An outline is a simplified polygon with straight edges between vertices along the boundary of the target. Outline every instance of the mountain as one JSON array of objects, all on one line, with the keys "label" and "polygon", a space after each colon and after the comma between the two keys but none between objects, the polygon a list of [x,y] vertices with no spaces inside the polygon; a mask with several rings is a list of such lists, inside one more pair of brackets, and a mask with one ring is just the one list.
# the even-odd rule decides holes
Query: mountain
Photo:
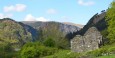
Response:
[{"label": "mountain", "polygon": [[32,41],[36,41],[38,38],[38,31],[32,27],[28,25],[24,24],[20,22],[18,22],[19,24],[23,26],[24,29],[31,33]]},{"label": "mountain", "polygon": [[[92,27],[96,27],[102,34],[102,35],[106,36],[107,35],[102,32],[107,29],[107,23],[105,19],[106,12],[102,12],[101,14],[95,14],[83,28],[83,25],[76,24],[71,23],[67,22],[59,23],[61,22],[56,22],[52,21],[48,22],[32,21],[31,22],[29,21],[17,22],[9,18],[0,19],[0,43],[1,45],[7,43],[9,43],[13,45],[14,46],[20,46],[27,42],[35,41],[41,38],[39,37],[41,36],[56,35],[56,33],[62,32],[61,33],[61,35],[64,35],[64,37],[70,40],[71,39],[77,34],[84,35],[84,34],[88,29]],[[41,31],[43,33],[44,31],[46,32],[47,30],[47,33],[42,34],[41,35]],[[79,27],[77,26],[79,25]],[[105,33],[107,33],[106,31]]]},{"label": "mountain", "polygon": [[65,34],[63,35],[69,39],[71,39],[71,38],[75,32],[76,33],[79,29],[80,31],[80,28],[76,26],[65,24],[57,22],[17,22],[9,18],[3,18],[5,19],[0,19],[0,45],[3,45],[7,43],[12,45],[11,46],[15,47],[19,47],[23,45],[25,43],[38,40],[40,37],[41,33],[40,33],[42,29],[42,32],[46,30],[51,33],[52,32],[56,33],[55,32],[55,31],[60,30],[61,33],[62,31],[62,34]]},{"label": "mountain", "polygon": [[23,27],[23,25],[18,22],[15,21],[9,18],[3,18],[5,19],[0,19],[0,45],[3,45],[7,43],[12,45],[13,47],[17,47],[15,46],[19,47],[23,45],[24,43],[32,41],[32,35],[29,31],[28,33],[28,30]]},{"label": "mountain", "polygon": [[99,14],[98,13],[93,16],[88,22],[77,34],[84,35],[84,34],[89,28],[94,27],[95,27],[101,32],[107,29],[107,23],[105,19],[106,13],[107,12],[101,12],[103,13]]},{"label": "mountain", "polygon": [[82,28],[84,27],[84,25],[72,23],[70,22],[61,22],[65,24],[77,26],[77,27]]},{"label": "mountain", "polygon": [[[71,39],[72,39],[74,34],[79,30],[82,29],[77,26],[70,24],[72,25],[68,24],[57,22],[49,21],[51,22],[43,22],[37,21],[33,22],[23,21],[25,22],[21,22],[23,23],[30,26],[34,28],[35,28],[39,33],[41,29],[43,32],[43,28],[48,29],[46,30],[54,29],[52,28],[57,27],[57,30],[59,30],[64,34],[66,38]],[[50,28],[49,29],[49,27],[50,27]]]}]

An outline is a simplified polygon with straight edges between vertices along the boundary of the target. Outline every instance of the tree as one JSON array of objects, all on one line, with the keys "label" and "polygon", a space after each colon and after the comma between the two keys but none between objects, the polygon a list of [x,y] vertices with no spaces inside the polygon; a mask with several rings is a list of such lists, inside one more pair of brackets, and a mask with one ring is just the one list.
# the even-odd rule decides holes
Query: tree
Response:
[{"label": "tree", "polygon": [[107,11],[107,16],[106,17],[108,24],[108,30],[107,30],[109,33],[107,37],[109,38],[110,42],[111,43],[115,42],[115,1],[113,1]]},{"label": "tree", "polygon": [[69,49],[69,41],[66,37],[65,39],[65,34],[64,36],[63,31],[62,33],[59,29],[59,24],[55,23],[56,22],[52,22],[50,23],[49,23],[45,26],[47,27],[41,28],[40,29],[40,36],[39,41],[40,41],[45,44],[45,45],[50,47],[53,46],[57,48],[65,49]]},{"label": "tree", "polygon": [[26,43],[22,48],[20,52],[20,54],[21,58],[42,58],[40,57],[51,55],[57,52],[59,50],[57,48],[47,47],[42,44],[43,43],[37,42],[29,42],[31,43]]},{"label": "tree", "polygon": [[16,55],[12,54],[12,52],[14,52],[12,49],[11,44],[10,43],[6,43],[4,44],[0,44],[0,58],[11,58]]},{"label": "tree", "polygon": [[50,47],[54,47],[55,45],[55,41],[51,38],[47,38],[43,43],[44,45]]}]

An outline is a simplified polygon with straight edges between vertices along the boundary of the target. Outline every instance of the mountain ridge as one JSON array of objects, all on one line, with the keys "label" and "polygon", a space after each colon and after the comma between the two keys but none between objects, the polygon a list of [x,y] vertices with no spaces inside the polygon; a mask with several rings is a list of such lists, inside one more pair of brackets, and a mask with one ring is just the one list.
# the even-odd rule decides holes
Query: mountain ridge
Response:
[{"label": "mountain ridge", "polygon": [[22,45],[28,42],[33,42],[39,40],[40,32],[40,30],[44,31],[44,27],[46,30],[51,30],[49,29],[53,30],[54,27],[59,27],[55,30],[60,30],[60,32],[63,32],[64,36],[68,39],[72,39],[74,34],[79,30],[80,30],[80,28],[76,26],[64,24],[65,23],[55,22],[27,22],[31,24],[30,25],[26,24],[25,24],[22,22],[18,22],[12,19],[8,18],[3,18],[5,19],[0,19],[0,35],[1,33],[0,38],[0,43],[2,44],[3,43],[7,43],[11,44],[11,47],[12,45],[15,49],[15,46],[21,47]]},{"label": "mountain ridge", "polygon": [[[74,32],[75,34],[78,30],[82,29],[78,27],[73,25],[61,23],[62,22],[56,22],[52,21],[46,22],[37,21],[33,22],[29,22],[25,21],[27,22],[21,22],[28,25],[38,30],[38,32],[40,28],[46,28],[47,30],[48,26],[51,26],[52,24],[56,24],[54,25],[57,26],[58,30],[59,30],[63,33],[66,35],[64,36],[70,36],[66,38],[72,39]],[[54,27],[50,27],[52,28]],[[69,34],[70,35],[68,35],[68,34]]]},{"label": "mountain ridge", "polygon": [[91,27],[96,27],[100,32],[106,29],[107,29],[107,23],[105,18],[106,16],[106,12],[102,12],[101,14],[96,13],[87,23],[88,24],[84,25],[84,27],[76,34],[84,35],[85,32]]}]

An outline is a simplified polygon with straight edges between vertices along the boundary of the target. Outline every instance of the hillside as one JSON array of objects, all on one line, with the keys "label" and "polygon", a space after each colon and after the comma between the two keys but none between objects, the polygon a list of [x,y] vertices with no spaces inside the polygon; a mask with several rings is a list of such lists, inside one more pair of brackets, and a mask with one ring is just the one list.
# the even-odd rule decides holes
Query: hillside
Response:
[{"label": "hillside", "polygon": [[43,28],[49,30],[55,29],[56,26],[57,30],[60,30],[68,39],[72,39],[74,34],[79,30],[82,29],[77,26],[63,23],[57,22],[52,22],[54,21],[48,22],[43,22],[37,21],[39,22],[35,21],[37,22],[32,22],[24,21],[26,22],[21,22],[32,27],[36,29],[36,31],[37,29],[39,33],[41,29],[43,31],[44,31]]},{"label": "hillside", "polygon": [[12,45],[13,47],[17,46],[18,47],[22,46],[24,43],[32,41],[32,37],[30,32],[27,32],[29,31],[25,29],[22,25],[15,21],[9,18],[3,18],[5,19],[0,19],[0,45],[3,45],[7,43]]},{"label": "hillside", "polygon": [[[9,18],[0,19],[0,58],[10,58],[14,57],[19,58],[34,58],[38,57],[51,58],[57,57],[58,58],[77,58],[75,57],[82,58],[92,58],[102,56],[103,58],[105,54],[106,56],[104,57],[108,57],[107,55],[111,56],[112,54],[114,58],[115,49],[114,45],[114,43],[110,45],[106,43],[106,45],[104,45],[105,40],[104,42],[105,37],[107,40],[107,30],[106,30],[108,26],[106,20],[105,21],[106,12],[102,12],[101,14],[96,14],[89,20],[87,24],[83,27],[83,25],[76,24],[67,22],[63,22],[63,23],[51,21],[49,22],[31,21],[29,21],[17,22]],[[86,52],[78,52],[72,51],[72,45],[75,50],[77,49],[78,51],[83,50]],[[76,44],[71,44],[70,40],[71,40]],[[71,46],[71,51],[70,48],[70,44]],[[77,45],[78,44],[80,45]],[[108,47],[110,48],[107,48]]]},{"label": "hillside", "polygon": [[[17,22],[9,18],[3,18],[5,19],[0,19],[0,35],[1,33],[0,38],[0,45],[7,44],[5,43],[11,44],[11,46],[15,47],[19,47],[28,42],[29,42],[33,41],[31,42],[36,41],[40,38],[41,33],[40,33],[42,29],[42,31],[49,30],[48,32],[52,33],[49,31],[55,30],[53,29],[58,30],[60,30],[60,32],[63,32],[64,36],[68,38],[68,39],[72,39],[70,38],[74,36],[72,35],[79,30],[80,30],[80,28],[76,26],[70,25],[65,24],[57,22],[26,22],[20,23],[22,22]],[[57,27],[56,29],[54,28]],[[49,35],[51,35],[50,33]]]},{"label": "hillside", "polygon": [[77,26],[77,27],[82,28],[84,27],[84,25],[72,23],[70,22],[61,22],[65,24]]},{"label": "hillside", "polygon": [[106,30],[107,28],[107,23],[105,19],[106,13],[107,12],[101,12],[103,13],[99,14],[98,13],[93,16],[88,22],[77,34],[84,35],[85,32],[91,27],[96,27],[100,32]]}]

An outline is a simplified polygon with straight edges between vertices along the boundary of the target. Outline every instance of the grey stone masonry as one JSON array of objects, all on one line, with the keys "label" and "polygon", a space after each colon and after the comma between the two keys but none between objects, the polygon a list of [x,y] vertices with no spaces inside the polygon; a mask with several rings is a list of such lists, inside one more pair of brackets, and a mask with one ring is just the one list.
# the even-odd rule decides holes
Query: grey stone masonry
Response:
[{"label": "grey stone masonry", "polygon": [[100,32],[94,27],[92,27],[88,29],[84,35],[85,36],[77,35],[76,34],[76,38],[75,36],[71,41],[71,50],[74,52],[79,52],[77,53],[84,52],[91,51],[99,48],[102,43],[102,36]]}]

